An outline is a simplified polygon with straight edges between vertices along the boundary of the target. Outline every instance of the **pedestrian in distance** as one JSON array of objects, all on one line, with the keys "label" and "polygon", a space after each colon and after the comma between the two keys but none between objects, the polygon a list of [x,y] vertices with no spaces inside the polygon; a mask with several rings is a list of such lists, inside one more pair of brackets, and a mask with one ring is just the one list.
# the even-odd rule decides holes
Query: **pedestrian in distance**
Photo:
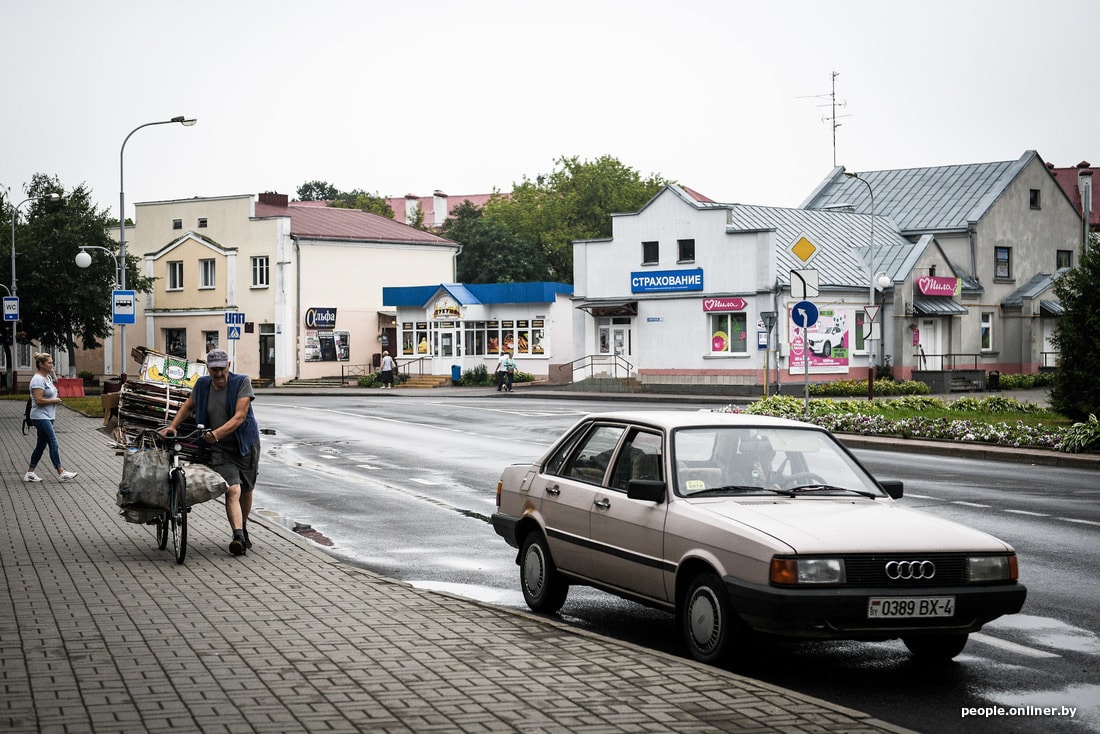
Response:
[{"label": "pedestrian in distance", "polygon": [[505,363],[507,359],[510,359],[510,355],[507,350],[502,349],[499,356],[494,372],[495,380],[497,391],[501,391],[504,387],[506,376],[506,370]]},{"label": "pedestrian in distance", "polygon": [[230,372],[228,356],[224,350],[214,349],[205,356],[209,374],[198,378],[190,395],[168,425],[159,432],[166,437],[175,435],[179,425],[193,413],[197,424],[204,426],[205,430],[200,440],[200,456],[227,481],[228,489],[225,496],[226,516],[233,534],[228,550],[235,556],[244,555],[252,545],[248,535],[247,522],[253,503],[253,495],[258,473],[260,434],[251,404],[255,396],[248,375]]},{"label": "pedestrian in distance", "polygon": [[512,356],[510,351],[506,351],[505,356],[504,363],[506,391],[511,392],[512,390],[515,372],[516,368],[516,364]]},{"label": "pedestrian in distance", "polygon": [[380,376],[382,383],[382,389],[392,389],[394,382],[394,374],[396,366],[395,362],[388,351],[383,351],[382,356],[380,372]]},{"label": "pedestrian in distance", "polygon": [[31,423],[36,428],[37,440],[26,472],[23,478],[25,482],[41,482],[42,478],[36,473],[37,464],[48,448],[50,460],[56,470],[59,481],[64,482],[70,481],[77,477],[77,473],[65,470],[61,462],[59,445],[54,428],[54,423],[56,416],[56,406],[63,404],[54,381],[52,356],[45,353],[36,353],[34,357],[36,372],[29,384],[31,402],[30,417]]}]

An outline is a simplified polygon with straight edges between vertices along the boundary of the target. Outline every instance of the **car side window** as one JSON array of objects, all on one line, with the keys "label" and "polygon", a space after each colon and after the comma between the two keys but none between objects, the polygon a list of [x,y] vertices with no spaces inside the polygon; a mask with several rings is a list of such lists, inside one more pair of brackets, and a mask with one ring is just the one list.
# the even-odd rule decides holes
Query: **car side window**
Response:
[{"label": "car side window", "polygon": [[568,440],[564,441],[544,465],[544,472],[553,475],[561,475],[565,473],[564,466],[563,466],[580,440],[585,434],[584,429],[578,429],[574,433]]},{"label": "car side window", "polygon": [[660,434],[646,431],[634,430],[628,437],[619,453],[612,476],[610,487],[626,492],[629,481],[638,479],[659,480],[664,478],[663,444]]},{"label": "car side window", "polygon": [[566,476],[586,482],[598,484],[602,483],[605,473],[624,430],[624,426],[608,425],[601,425],[594,428],[585,438],[566,464],[562,473]]}]

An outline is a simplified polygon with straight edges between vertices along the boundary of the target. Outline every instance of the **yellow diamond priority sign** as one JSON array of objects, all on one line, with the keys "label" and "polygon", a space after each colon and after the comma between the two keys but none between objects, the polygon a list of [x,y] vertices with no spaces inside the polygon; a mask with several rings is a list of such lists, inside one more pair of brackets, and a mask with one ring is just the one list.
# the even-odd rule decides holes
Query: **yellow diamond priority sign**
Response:
[{"label": "yellow diamond priority sign", "polygon": [[794,244],[791,248],[791,252],[797,257],[804,262],[808,262],[811,257],[816,253],[817,247],[810,242],[805,236],[801,236]]}]

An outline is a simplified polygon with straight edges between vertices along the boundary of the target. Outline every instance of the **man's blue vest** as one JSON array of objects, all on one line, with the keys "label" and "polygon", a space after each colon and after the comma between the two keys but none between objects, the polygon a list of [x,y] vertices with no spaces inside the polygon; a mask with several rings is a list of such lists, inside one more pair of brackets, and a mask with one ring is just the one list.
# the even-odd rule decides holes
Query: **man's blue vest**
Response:
[{"label": "man's blue vest", "polygon": [[[207,375],[199,378],[196,382],[192,395],[195,401],[195,417],[196,423],[208,427],[208,403],[212,387],[211,376]],[[259,442],[259,431],[257,422],[250,403],[247,416],[243,424],[237,428],[236,433],[242,456],[247,455],[253,446]],[[226,414],[231,417],[235,414],[238,396],[248,376],[229,372],[228,377],[228,384],[225,392],[226,398]]]}]

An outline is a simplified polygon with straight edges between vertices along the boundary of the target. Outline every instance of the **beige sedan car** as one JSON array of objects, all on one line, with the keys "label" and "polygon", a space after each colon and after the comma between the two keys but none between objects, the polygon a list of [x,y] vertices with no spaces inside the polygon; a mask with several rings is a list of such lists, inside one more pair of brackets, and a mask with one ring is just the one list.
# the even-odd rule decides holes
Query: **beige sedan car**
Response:
[{"label": "beige sedan car", "polygon": [[555,613],[564,605],[570,584],[593,586],[629,599],[675,612],[690,654],[699,661],[714,662],[735,651],[755,633],[812,639],[901,640],[918,659],[949,660],[963,650],[969,634],[1001,615],[1019,612],[1025,599],[1013,547],[985,533],[902,506],[902,483],[876,481],[826,429],[790,420],[710,412],[642,411],[590,415],[578,423],[534,464],[507,466],[498,484],[493,529],[519,551],[520,584],[527,603],[535,612]]}]

